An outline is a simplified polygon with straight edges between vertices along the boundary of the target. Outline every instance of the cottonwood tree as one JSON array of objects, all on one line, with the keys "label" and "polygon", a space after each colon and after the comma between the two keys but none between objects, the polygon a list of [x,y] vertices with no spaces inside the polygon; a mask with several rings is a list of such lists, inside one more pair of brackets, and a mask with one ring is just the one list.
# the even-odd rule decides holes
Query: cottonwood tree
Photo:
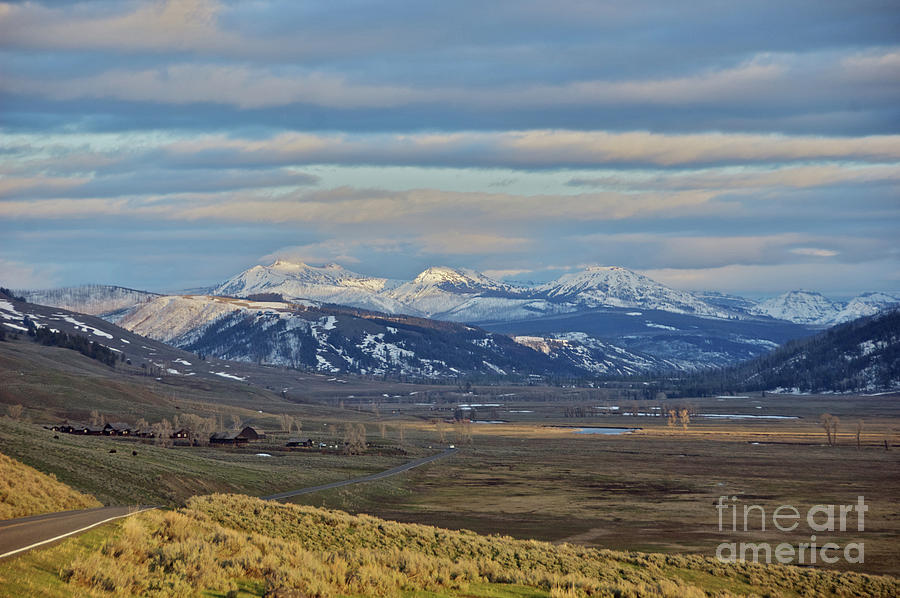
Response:
[{"label": "cottonwood tree", "polygon": [[667,417],[667,426],[670,428],[674,428],[677,422],[678,416],[676,410],[671,408],[666,411]]},{"label": "cottonwood tree", "polygon": [[825,431],[827,443],[830,446],[836,446],[837,440],[836,436],[839,420],[837,417],[827,413],[825,413],[820,416],[819,421]]},{"label": "cottonwood tree", "polygon": [[681,408],[678,412],[678,419],[682,427],[683,431],[686,431],[689,423],[690,423],[690,413],[689,409],[685,408]]},{"label": "cottonwood tree", "polygon": [[242,427],[242,421],[241,417],[233,413],[231,416],[232,426],[233,431],[239,431]]},{"label": "cottonwood tree", "polygon": [[445,427],[444,422],[441,418],[436,421],[436,430],[438,434],[440,442],[443,443],[445,442]]},{"label": "cottonwood tree", "polygon": [[24,407],[20,404],[14,405],[9,405],[7,409],[10,418],[14,420],[18,421],[22,415]]},{"label": "cottonwood tree", "polygon": [[365,452],[366,446],[366,430],[364,424],[360,424],[346,423],[344,430],[344,453],[350,455],[361,454]]},{"label": "cottonwood tree", "polygon": [[194,414],[185,414],[179,420],[174,427],[177,429],[185,428],[189,434],[189,440],[192,445],[199,439],[208,443],[210,436],[215,432],[216,424],[215,419],[211,417],[207,418]]},{"label": "cottonwood tree", "polygon": [[173,428],[171,423],[167,419],[163,418],[160,422],[153,424],[152,428],[156,443],[157,444],[164,447],[171,445],[172,441]]},{"label": "cottonwood tree", "polygon": [[282,429],[288,433],[290,433],[293,427],[294,423],[294,417],[288,414],[280,414],[279,418]]}]

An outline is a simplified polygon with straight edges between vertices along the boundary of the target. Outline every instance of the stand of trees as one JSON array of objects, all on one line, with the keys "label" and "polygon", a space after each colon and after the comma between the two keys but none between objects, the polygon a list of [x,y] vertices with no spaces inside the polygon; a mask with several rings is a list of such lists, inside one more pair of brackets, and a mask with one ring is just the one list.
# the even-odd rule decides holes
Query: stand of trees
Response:
[{"label": "stand of trees", "polygon": [[46,346],[53,346],[75,350],[84,355],[114,368],[118,358],[117,354],[109,348],[97,342],[92,341],[85,336],[52,331],[46,327],[38,328],[29,319],[25,320],[29,335],[36,341]]},{"label": "stand of trees", "polygon": [[734,391],[740,392],[780,388],[796,388],[804,392],[830,391],[849,392],[889,386],[900,377],[900,311],[896,309],[836,326],[812,337],[789,342],[768,354],[736,366],[701,373],[684,378],[676,385],[681,396],[705,396]]}]

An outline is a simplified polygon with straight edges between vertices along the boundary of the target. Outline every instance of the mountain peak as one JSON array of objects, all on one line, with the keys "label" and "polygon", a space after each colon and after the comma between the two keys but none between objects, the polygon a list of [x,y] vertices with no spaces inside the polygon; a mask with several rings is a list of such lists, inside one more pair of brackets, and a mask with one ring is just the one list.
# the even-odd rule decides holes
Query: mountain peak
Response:
[{"label": "mountain peak", "polygon": [[449,282],[454,283],[460,283],[474,279],[470,276],[468,276],[466,272],[445,266],[432,266],[421,272],[414,280],[415,283],[424,284],[432,284]]},{"label": "mountain peak", "polygon": [[822,325],[831,322],[839,312],[842,306],[833,302],[819,292],[801,289],[790,291],[762,302],[753,308],[751,312],[797,323],[806,324]]},{"label": "mountain peak", "polygon": [[726,311],[710,304],[689,293],[672,289],[645,276],[619,266],[591,265],[582,270],[562,275],[556,280],[537,287],[547,298],[557,301],[565,301],[591,308],[603,306],[622,307],[637,307],[717,317],[730,317]]},{"label": "mountain peak", "polygon": [[268,268],[280,270],[301,270],[309,267],[308,265],[300,261],[291,261],[293,260],[279,258],[269,265]]}]

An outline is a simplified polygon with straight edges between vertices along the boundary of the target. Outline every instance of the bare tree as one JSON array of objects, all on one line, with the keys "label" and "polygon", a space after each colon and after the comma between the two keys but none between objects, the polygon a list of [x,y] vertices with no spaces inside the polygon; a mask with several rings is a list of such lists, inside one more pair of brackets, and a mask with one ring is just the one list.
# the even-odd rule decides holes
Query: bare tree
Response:
[{"label": "bare tree", "polygon": [[344,431],[344,453],[351,455],[364,453],[366,448],[366,430],[364,424],[360,424],[346,423]]},{"label": "bare tree", "polygon": [[24,408],[20,403],[15,405],[10,405],[7,407],[8,413],[10,418],[17,421],[21,418]]},{"label": "bare tree", "polygon": [[667,410],[667,426],[670,428],[674,428],[677,422],[678,417],[675,409],[671,408]]},{"label": "bare tree", "polygon": [[173,431],[172,424],[167,419],[163,418],[161,421],[153,425],[152,428],[155,438],[157,444],[164,447],[171,445]]},{"label": "bare tree", "polygon": [[387,428],[386,424],[382,422],[383,423],[379,423],[379,427],[380,435],[382,439],[385,439],[387,434]]},{"label": "bare tree", "polygon": [[690,412],[688,408],[682,407],[678,412],[678,419],[682,427],[683,431],[686,431],[689,423],[690,423]]},{"label": "bare tree", "polygon": [[445,424],[442,418],[436,421],[436,429],[441,443],[445,443]]},{"label": "bare tree", "polygon": [[819,421],[825,431],[827,442],[829,446],[836,446],[837,442],[837,431],[839,420],[837,417],[827,413],[825,413],[820,416]]},{"label": "bare tree", "polygon": [[293,427],[293,417],[288,414],[280,414],[279,418],[282,429],[288,433],[290,433]]},{"label": "bare tree", "polygon": [[231,416],[232,426],[233,431],[239,431],[242,427],[242,421],[241,417],[233,413]]},{"label": "bare tree", "polygon": [[135,423],[135,429],[141,432],[146,432],[149,430],[150,426],[146,419],[140,417]]}]

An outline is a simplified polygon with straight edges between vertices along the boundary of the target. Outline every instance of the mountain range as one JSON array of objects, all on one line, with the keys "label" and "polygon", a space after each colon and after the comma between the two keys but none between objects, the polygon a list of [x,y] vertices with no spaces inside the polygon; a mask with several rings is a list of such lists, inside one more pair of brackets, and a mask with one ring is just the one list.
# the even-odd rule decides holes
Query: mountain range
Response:
[{"label": "mountain range", "polygon": [[761,356],[790,340],[806,337],[827,325],[875,313],[900,302],[896,296],[868,292],[842,304],[810,291],[794,291],[760,303],[721,293],[693,293],[674,289],[621,267],[592,266],[541,285],[526,287],[501,282],[468,268],[430,267],[409,282],[368,276],[331,264],[319,267],[280,259],[270,265],[253,267],[202,293],[187,295],[165,295],[99,285],[42,291],[17,291],[25,300],[100,316],[131,331],[192,352],[248,362],[363,374],[435,378],[469,375],[524,376],[572,376],[621,375],[725,366]]},{"label": "mountain range", "polygon": [[279,260],[268,266],[254,266],[210,290],[211,294],[242,297],[275,292],[288,300],[306,299],[381,311],[385,313],[415,315],[444,320],[474,323],[485,321],[525,319],[600,307],[634,307],[721,318],[738,318],[747,315],[709,303],[691,293],[675,290],[634,272],[618,267],[594,266],[575,273],[567,274],[552,282],[530,288],[511,285],[490,278],[476,271],[462,268],[430,267],[408,282],[358,275],[335,264],[319,267]]}]

